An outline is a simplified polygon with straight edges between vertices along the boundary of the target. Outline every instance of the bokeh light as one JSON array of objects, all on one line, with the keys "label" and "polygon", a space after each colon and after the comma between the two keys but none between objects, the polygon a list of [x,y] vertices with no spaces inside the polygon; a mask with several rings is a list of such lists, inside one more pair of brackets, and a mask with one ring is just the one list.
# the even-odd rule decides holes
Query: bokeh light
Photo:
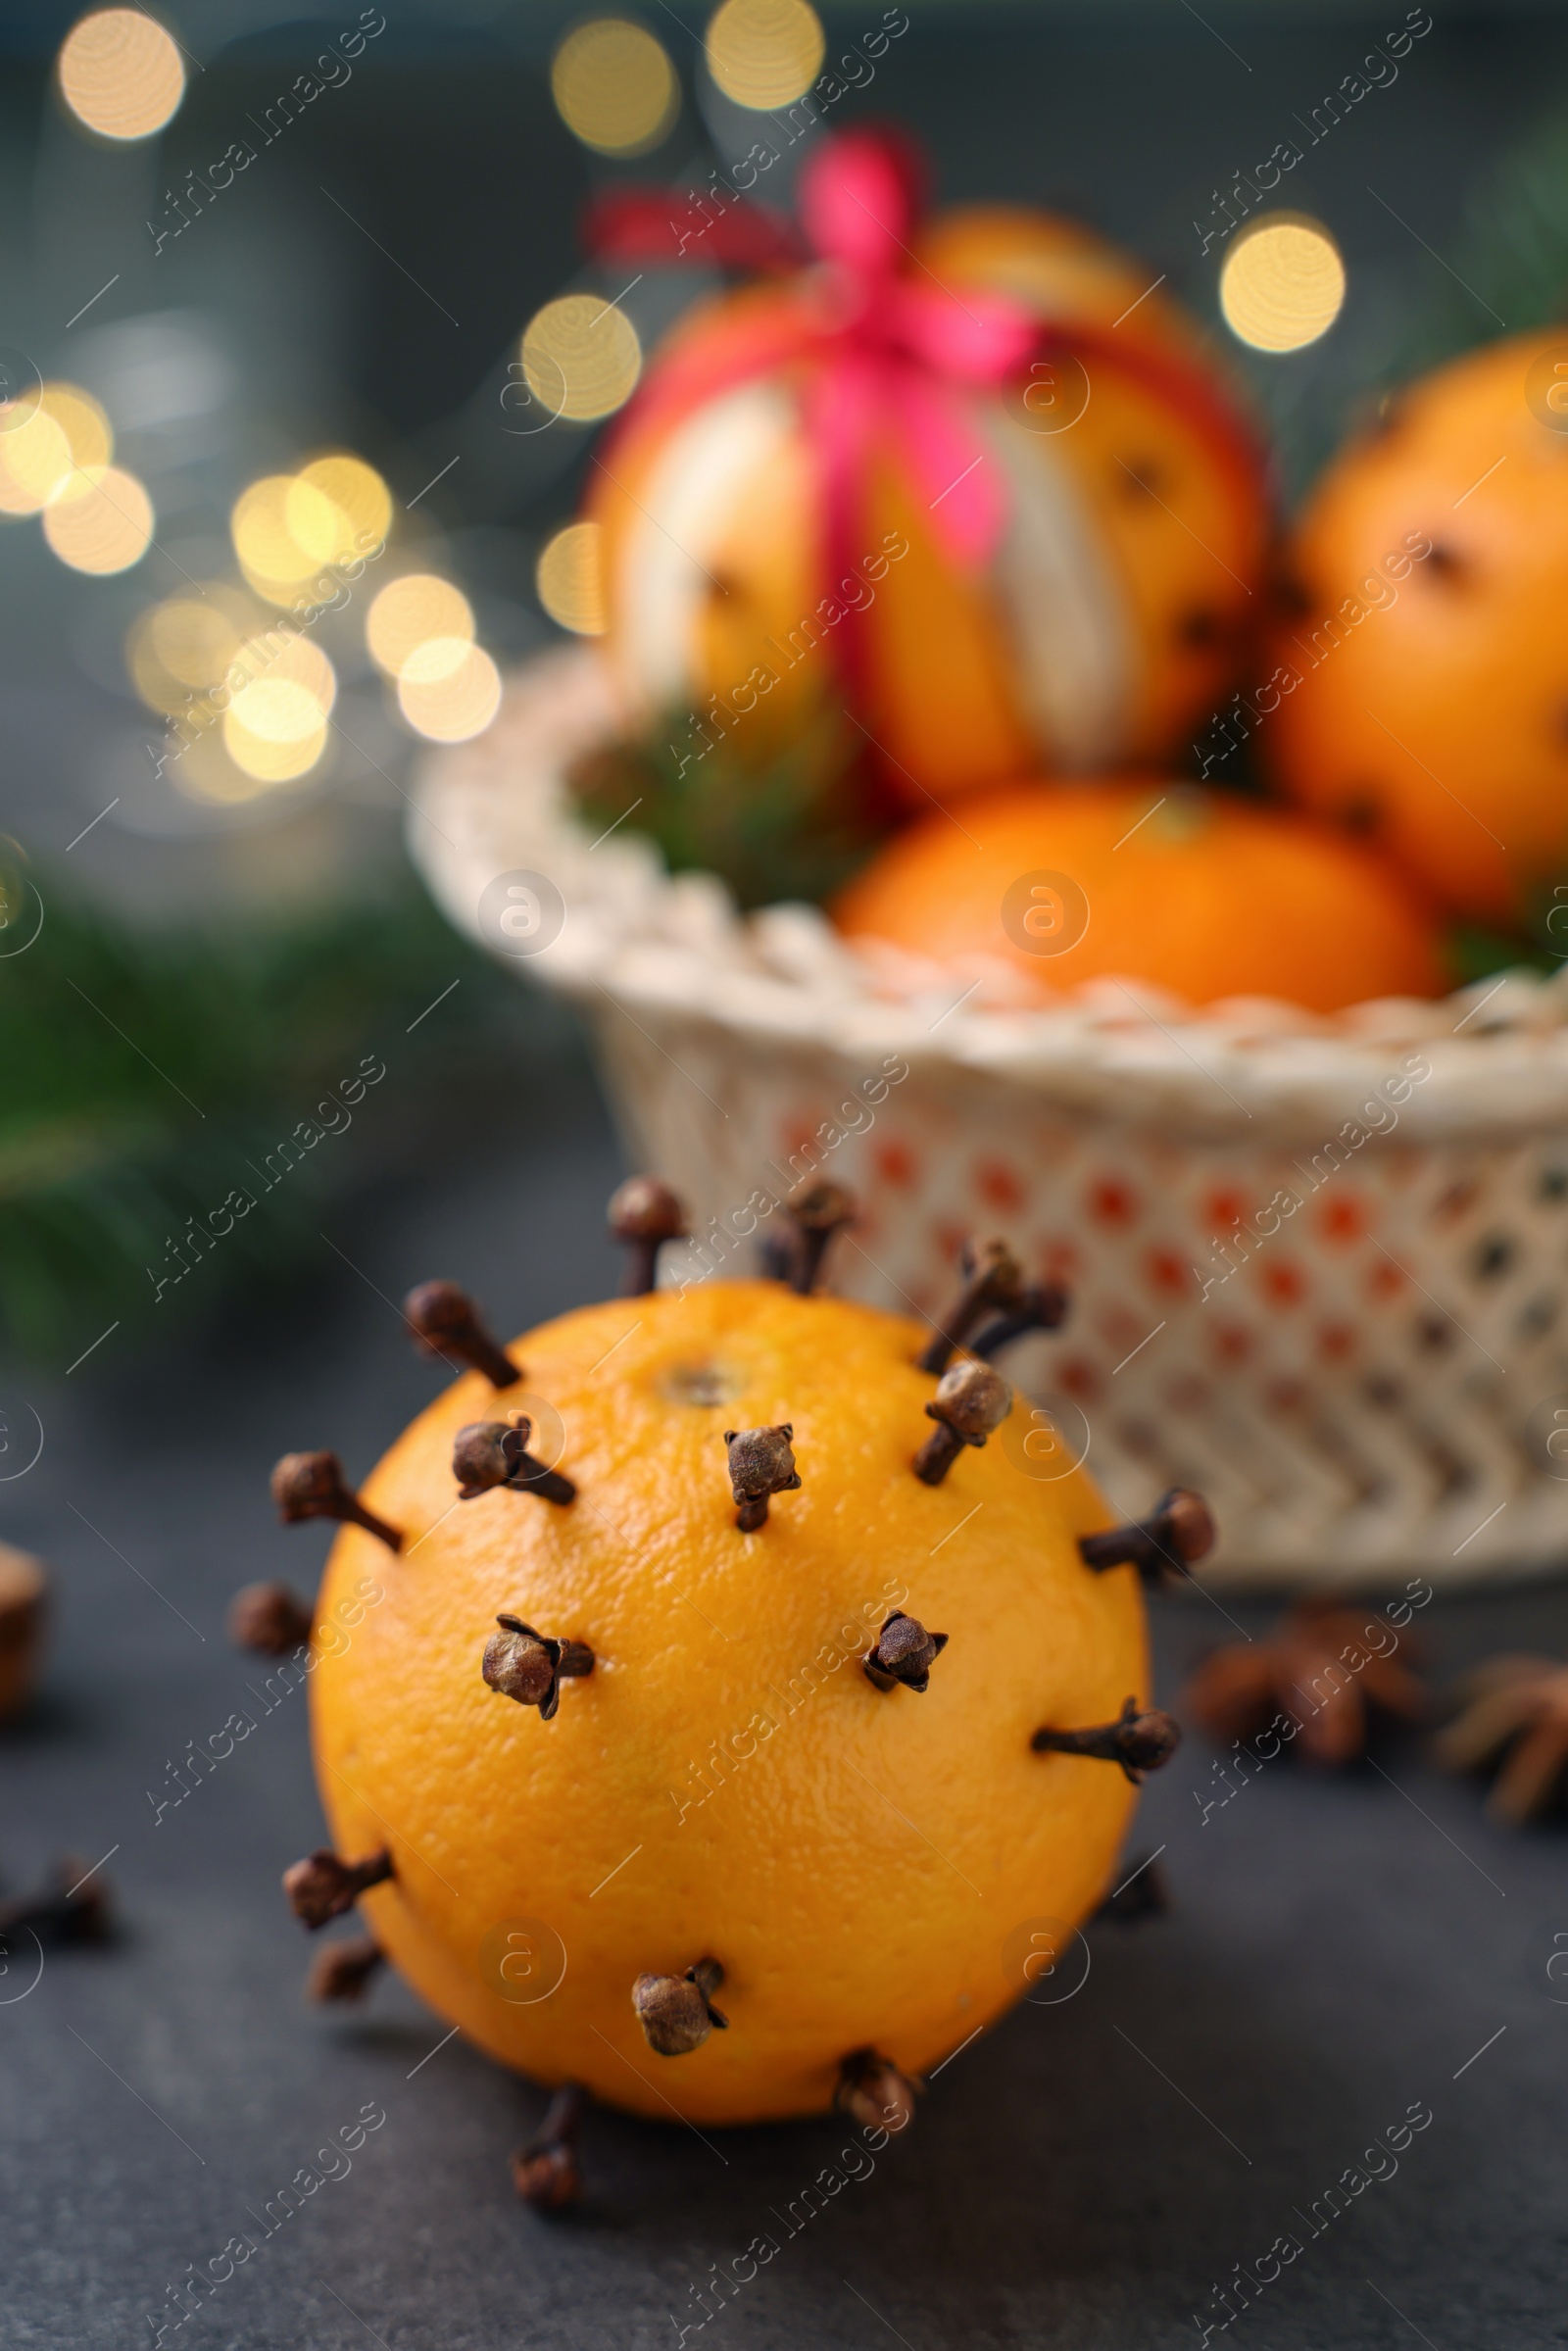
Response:
[{"label": "bokeh light", "polygon": [[38,404],[12,402],[0,406],[0,514],[17,516],[39,514],[72,471],[74,462],[69,438],[61,423]]},{"label": "bokeh light", "polygon": [[294,589],[319,568],[315,558],[299,545],[288,524],[289,497],[296,484],[292,475],[269,475],[251,484],[237,500],[231,514],[230,529],[236,556],[248,580],[271,602],[287,602],[288,596],[274,591]]},{"label": "bokeh light", "polygon": [[328,718],[336,698],[337,682],[331,661],[312,639],[298,634],[279,643],[276,636],[254,638],[239,646],[230,673],[245,679],[233,692],[222,720],[223,747],[237,767],[256,782],[274,784],[298,780],[315,766],[326,746]]},{"label": "bokeh light", "polygon": [[241,632],[232,613],[224,610],[210,591],[204,601],[188,595],[169,598],[138,616],[126,638],[126,665],[137,692],[149,707],[169,713],[183,709],[192,697],[217,686],[223,678],[240,648]]},{"label": "bokeh light", "polygon": [[574,421],[593,421],[613,413],[631,395],[641,370],[642,351],[635,329],[622,311],[594,294],[571,294],[546,303],[530,321],[521,340],[521,365],[529,388],[550,413]]},{"label": "bokeh light", "polygon": [[284,524],[298,546],[318,564],[343,564],[385,541],[392,517],[392,498],[387,486],[375,468],[352,455],[341,453],[321,457],[301,468],[284,500]]},{"label": "bokeh light", "polygon": [[603,634],[607,626],[603,579],[602,524],[585,520],[568,526],[557,533],[541,551],[536,569],[536,584],[540,602],[551,618],[573,633],[592,635]]},{"label": "bokeh light", "polygon": [[1277,354],[1298,350],[1319,339],[1335,323],[1346,295],[1346,270],[1333,237],[1322,224],[1301,215],[1275,212],[1239,233],[1229,250],[1220,275],[1220,304],[1227,323],[1239,339],[1256,349]]},{"label": "bokeh light", "polygon": [[501,700],[501,678],[494,662],[482,649],[462,637],[434,637],[419,646],[405,660],[397,682],[398,701],[405,719],[415,731],[432,741],[451,743],[466,740],[482,732],[494,718]]},{"label": "bokeh light", "polygon": [[59,424],[68,441],[72,459],[77,466],[108,465],[114,454],[114,434],[107,416],[100,404],[80,387],[64,381],[49,381],[42,386],[38,406]]},{"label": "bokeh light", "polygon": [[707,64],[713,80],[724,94],[743,107],[763,111],[789,106],[810,86],[821,67],[825,44],[822,24],[808,0],[724,0],[709,23],[706,40]]},{"label": "bokeh light", "polygon": [[552,67],[552,89],[559,114],[578,138],[601,153],[619,156],[640,155],[661,143],[672,125],[679,108],[679,82],[663,47],[650,31],[623,19],[609,16],[577,26],[561,42]]},{"label": "bokeh light", "polygon": [[57,63],[61,91],[69,107],[81,122],[104,138],[131,142],[153,135],[171,120],[182,99],[186,78],[177,45],[163,26],[137,8],[113,8],[92,13],[78,21],[63,43]]},{"label": "bokeh light", "polygon": [[88,574],[107,575],[126,569],[140,560],[153,540],[154,511],[142,483],[124,469],[110,465],[74,467],[64,488],[51,499],[43,514],[43,534],[53,553],[70,567]]},{"label": "bokeh light", "polygon": [[467,600],[455,585],[435,575],[415,572],[391,581],[377,593],[367,613],[367,641],[371,657],[385,673],[397,679],[408,660],[420,646],[434,638],[472,641],[475,619]]}]

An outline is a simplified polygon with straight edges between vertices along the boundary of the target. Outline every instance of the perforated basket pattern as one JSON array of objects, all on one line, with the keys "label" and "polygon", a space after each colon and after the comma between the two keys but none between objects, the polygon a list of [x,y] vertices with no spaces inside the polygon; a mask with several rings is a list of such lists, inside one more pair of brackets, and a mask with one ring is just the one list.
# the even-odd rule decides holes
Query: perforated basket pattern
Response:
[{"label": "perforated basket pattern", "polygon": [[1436,1004],[1377,1004],[1326,1022],[1277,1004],[1240,1004],[1198,1014],[1144,985],[1109,983],[1042,1011],[988,1007],[985,979],[962,1001],[950,974],[889,973],[847,950],[811,909],[779,906],[743,921],[711,876],[666,877],[648,845],[621,832],[594,844],[564,803],[564,765],[614,726],[607,688],[591,656],[573,651],[519,671],[491,733],[426,763],[410,839],[452,918],[506,951],[479,904],[499,874],[545,874],[565,906],[560,935],[516,966],[581,1003],[595,1030],[612,1096],[637,1159],[673,1181],[696,1212],[692,1249],[667,1252],[666,1280],[754,1270],[768,1202],[813,1161],[855,1189],[864,1215],[831,1259],[831,1286],[894,1309],[940,1312],[965,1233],[1005,1233],[1033,1274],[1066,1282],[1073,1307],[1062,1331],[1018,1343],[1003,1368],[1045,1410],[1006,1433],[1019,1473],[1048,1478],[1085,1455],[1111,1501],[1133,1513],[1172,1483],[1202,1490],[1222,1527],[1207,1583],[1369,1588],[1416,1574],[1446,1584],[1557,1568],[1568,1558],[1568,984],[1514,973]]}]

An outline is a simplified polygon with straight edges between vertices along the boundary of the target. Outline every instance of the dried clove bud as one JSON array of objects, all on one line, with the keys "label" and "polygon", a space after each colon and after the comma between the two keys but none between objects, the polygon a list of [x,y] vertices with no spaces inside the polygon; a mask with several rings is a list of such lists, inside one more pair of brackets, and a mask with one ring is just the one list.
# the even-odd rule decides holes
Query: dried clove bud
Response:
[{"label": "dried clove bud", "polygon": [[1012,1396],[1009,1386],[988,1365],[965,1359],[943,1373],[934,1398],[925,1405],[926,1415],[938,1423],[913,1459],[914,1474],[930,1486],[940,1485],[964,1445],[981,1446],[1010,1411]]},{"label": "dried clove bud", "polygon": [[826,1249],[835,1234],[856,1219],[858,1205],[855,1196],[844,1187],[822,1179],[812,1179],[796,1188],[784,1205],[798,1232],[789,1278],[798,1295],[810,1295],[815,1288]]},{"label": "dried clove bud", "polygon": [[1181,1740],[1180,1727],[1172,1716],[1158,1709],[1140,1710],[1136,1698],[1129,1695],[1116,1722],[1082,1730],[1039,1729],[1030,1742],[1035,1751],[1054,1751],[1090,1756],[1118,1763],[1129,1781],[1138,1785],[1144,1773],[1167,1762]]},{"label": "dried clove bud", "polygon": [[314,1612],[286,1584],[262,1582],[241,1587],[230,1602],[227,1619],[228,1635],[234,1645],[269,1656],[282,1656],[309,1642]]},{"label": "dried clove bud", "polygon": [[609,1202],[608,1218],[612,1235],[631,1249],[623,1295],[634,1296],[649,1293],[657,1287],[659,1249],[665,1242],[686,1237],[688,1230],[686,1211],[676,1193],[657,1178],[636,1174],[620,1184]]},{"label": "dried clove bud", "polygon": [[1123,1563],[1134,1565],[1145,1580],[1158,1583],[1166,1573],[1187,1578],[1192,1564],[1203,1557],[1214,1544],[1215,1529],[1211,1513],[1201,1496],[1188,1489],[1169,1489],[1147,1519],[1080,1538],[1079,1550],[1086,1564],[1097,1572]]},{"label": "dried clove bud", "polygon": [[727,2030],[728,2019],[712,2006],[711,1995],[724,1982],[724,1970],[719,1962],[708,1957],[694,1964],[682,1977],[645,1974],[637,1979],[632,1989],[632,2003],[649,2044],[657,2053],[671,2057],[692,2052],[702,2045],[712,2029]]},{"label": "dried clove bud", "polygon": [[1123,1924],[1134,1924],[1168,1913],[1172,1906],[1168,1880],[1156,1854],[1146,1858],[1121,1885],[1103,1900],[1093,1915],[1096,1920],[1110,1920]]},{"label": "dried clove bud", "polygon": [[593,1672],[595,1661],[594,1651],[585,1643],[541,1637],[514,1615],[503,1614],[496,1619],[501,1630],[488,1638],[482,1660],[482,1679],[492,1689],[521,1704],[538,1706],[542,1720],[551,1720],[559,1707],[561,1679],[585,1677]]},{"label": "dried clove bud", "polygon": [[1060,1327],[1068,1312],[1069,1298],[1065,1290],[1056,1285],[1031,1285],[1022,1290],[1015,1305],[982,1327],[968,1344],[968,1353],[987,1361],[993,1360],[999,1350],[1031,1331],[1053,1331]]},{"label": "dried clove bud", "polygon": [[513,2180],[519,2196],[540,2211],[559,2212],[580,2199],[583,2184],[578,2160],[578,2142],[587,2105],[586,2093],[578,2084],[568,2083],[556,2093],[536,2136],[512,2156]]},{"label": "dried clove bud", "polygon": [[458,1431],[453,1447],[453,1471],[460,1483],[460,1499],[469,1499],[500,1487],[534,1493],[554,1504],[564,1505],[574,1500],[576,1489],[570,1480],[536,1460],[526,1449],[533,1426],[527,1415],[514,1411],[508,1420],[471,1423]]},{"label": "dried clove bud", "polygon": [[68,1943],[100,1942],[109,1939],[113,1919],[113,1899],[107,1885],[80,1856],[65,1855],[53,1864],[44,1884],[30,1893],[0,1903],[0,1956],[9,1955],[11,1935],[28,1931],[42,1938]]},{"label": "dried clove bud", "polygon": [[384,1961],[384,1953],[369,1935],[360,1935],[330,1941],[315,1955],[307,1979],[308,1996],[319,2003],[352,2003],[364,1999],[371,1978]]},{"label": "dried clove bud", "polygon": [[471,1298],[457,1284],[440,1280],[423,1283],[407,1294],[403,1310],[425,1352],[443,1359],[454,1357],[483,1374],[499,1392],[515,1384],[522,1375],[483,1324]]},{"label": "dried clove bud", "polygon": [[330,1850],[321,1847],[284,1872],[281,1884],[294,1913],[312,1932],[352,1908],[362,1893],[393,1878],[392,1854],[384,1848],[356,1863],[346,1863]]},{"label": "dried clove bud", "polygon": [[960,1255],[960,1268],[965,1284],[954,1305],[916,1361],[919,1369],[939,1374],[945,1371],[956,1347],[961,1345],[988,1311],[1008,1312],[1017,1307],[1024,1293],[1023,1270],[1005,1242],[998,1238],[966,1241]]},{"label": "dried clove bud", "polygon": [[367,1508],[347,1483],[338,1457],[329,1450],[284,1454],[271,1471],[271,1494],[281,1517],[286,1524],[320,1518],[360,1525],[396,1552],[402,1548],[403,1535]]},{"label": "dried clove bud", "polygon": [[740,1532],[757,1532],[767,1520],[770,1494],[798,1490],[801,1485],[792,1448],[793,1423],[723,1432],[733,1497],[738,1507],[735,1523]]},{"label": "dried clove bud", "polygon": [[917,1620],[897,1609],[886,1618],[876,1644],[862,1662],[862,1670],[875,1688],[886,1692],[901,1685],[920,1694],[927,1690],[931,1664],[947,1643],[949,1637],[942,1633],[929,1634]]},{"label": "dried clove bud", "polygon": [[843,2061],[833,2103],[862,2129],[898,2132],[913,2120],[917,2084],[898,2069],[890,2059],[868,2045],[850,2054]]}]

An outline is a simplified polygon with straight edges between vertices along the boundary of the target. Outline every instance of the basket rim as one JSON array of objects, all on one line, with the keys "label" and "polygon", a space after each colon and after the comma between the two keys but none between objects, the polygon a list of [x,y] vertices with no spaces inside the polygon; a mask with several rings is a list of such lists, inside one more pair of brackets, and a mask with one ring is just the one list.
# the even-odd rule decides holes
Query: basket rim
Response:
[{"label": "basket rim", "polygon": [[[1198,1008],[1144,981],[1090,981],[1053,1005],[1012,1008],[973,1003],[986,978],[960,989],[952,970],[892,967],[840,938],[817,907],[784,903],[742,915],[721,879],[710,873],[669,874],[651,841],[612,830],[593,840],[568,802],[564,778],[568,762],[614,734],[620,715],[608,666],[592,644],[537,653],[507,674],[501,711],[485,735],[426,754],[416,771],[408,827],[409,851],[449,919],[487,950],[603,1019],[608,1014],[728,1041],[750,1053],[790,1048],[855,1059],[886,1053],[1016,1086],[1090,1113],[1255,1140],[1347,1120],[1381,1078],[1420,1065],[1403,1109],[1408,1136],[1485,1140],[1568,1129],[1568,975],[1510,969],[1435,1000],[1382,999],[1325,1017],[1276,1000],[1247,999]],[[532,952],[513,950],[479,901],[500,875],[542,875],[561,898],[560,931]]]}]

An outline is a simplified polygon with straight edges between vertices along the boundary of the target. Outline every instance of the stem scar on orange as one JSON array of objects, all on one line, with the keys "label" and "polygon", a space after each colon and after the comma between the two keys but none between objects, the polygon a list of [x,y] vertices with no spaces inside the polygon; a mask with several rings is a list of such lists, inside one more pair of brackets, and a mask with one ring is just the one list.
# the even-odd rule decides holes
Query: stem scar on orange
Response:
[{"label": "stem scar on orange", "polygon": [[[1046,1477],[1015,1436],[1027,1420],[986,1352],[1065,1311],[998,1242],[970,1248],[963,1292],[937,1339],[910,1321],[785,1282],[717,1281],[580,1308],[499,1349],[460,1292],[416,1293],[411,1317],[426,1338],[459,1335],[473,1364],[409,1427],[356,1494],[331,1455],[290,1455],[276,1479],[284,1514],[341,1518],[311,1637],[316,1769],[335,1843],[294,1866],[284,1881],[297,1915],[314,1927],[359,1904],[379,1948],[428,2002],[503,2063],[643,2114],[711,2125],[845,2110],[901,2128],[918,2076],[1013,2004],[1031,1981],[1016,1952],[1020,1925],[1076,1927],[1104,1894],[1143,1773],[1169,1755],[1177,1727],[1151,1706],[1142,1576],[1186,1571],[1213,1539],[1199,1497],[1173,1493],[1143,1523],[1117,1527],[1083,1469]],[[551,2209],[574,2193],[577,2100],[514,2160],[521,2191]],[[796,1268],[820,1264],[816,1238],[854,1213],[837,1186],[796,1197]],[[621,1195],[616,1225],[632,1242],[684,1229],[666,1194],[632,1215]],[[356,1997],[373,1965],[360,1944],[323,1987]],[[636,1279],[653,1282],[659,1242],[638,1251]]]}]

